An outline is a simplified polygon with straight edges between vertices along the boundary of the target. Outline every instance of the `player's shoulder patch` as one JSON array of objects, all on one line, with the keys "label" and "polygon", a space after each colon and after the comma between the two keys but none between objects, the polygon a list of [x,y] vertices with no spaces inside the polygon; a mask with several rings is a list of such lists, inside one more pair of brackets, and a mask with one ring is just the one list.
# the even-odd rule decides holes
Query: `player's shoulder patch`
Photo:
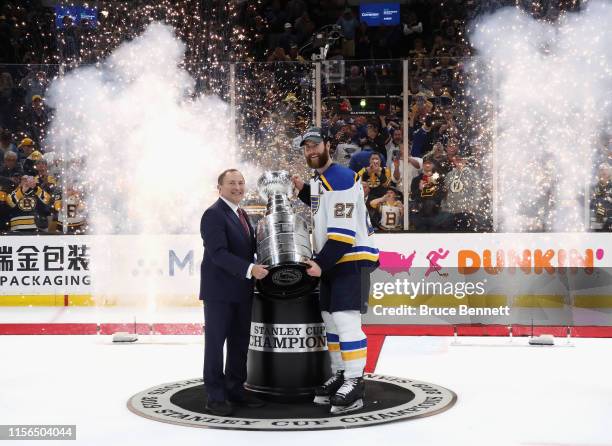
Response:
[{"label": "player's shoulder patch", "polygon": [[359,176],[352,170],[339,164],[333,163],[320,177],[322,183],[326,190],[333,191],[338,191],[347,190],[353,187]]}]

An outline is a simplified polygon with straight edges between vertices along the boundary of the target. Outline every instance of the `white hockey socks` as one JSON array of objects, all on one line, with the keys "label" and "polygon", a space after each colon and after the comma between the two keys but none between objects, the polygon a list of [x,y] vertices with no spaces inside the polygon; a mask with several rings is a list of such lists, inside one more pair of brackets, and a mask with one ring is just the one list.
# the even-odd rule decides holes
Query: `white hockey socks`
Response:
[{"label": "white hockey socks", "polygon": [[331,313],[333,320],[335,333],[338,334],[340,346],[340,354],[343,365],[345,379],[352,378],[362,377],[366,363],[367,355],[367,340],[366,336],[362,330],[361,319],[361,315],[359,311],[340,311]]}]

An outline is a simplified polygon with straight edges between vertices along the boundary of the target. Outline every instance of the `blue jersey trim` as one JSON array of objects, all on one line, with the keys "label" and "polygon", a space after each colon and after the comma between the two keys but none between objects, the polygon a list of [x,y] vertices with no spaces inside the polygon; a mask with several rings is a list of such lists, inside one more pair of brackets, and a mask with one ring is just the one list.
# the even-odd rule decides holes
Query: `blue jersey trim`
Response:
[{"label": "blue jersey trim", "polygon": [[378,249],[364,246],[355,246],[350,248],[348,252],[369,252],[373,254],[379,254],[379,250]]},{"label": "blue jersey trim", "polygon": [[328,233],[335,233],[347,235],[355,238],[356,232],[348,229],[332,227],[328,227],[327,230]]},{"label": "blue jersey trim", "polygon": [[356,181],[355,171],[335,163],[332,163],[321,177],[327,181],[331,187],[332,190],[336,191],[347,190],[353,187]]},{"label": "blue jersey trim", "polygon": [[326,335],[328,343],[329,342],[335,342],[335,343],[339,342],[339,336],[336,334],[331,333],[327,333]]},{"label": "blue jersey trim", "polygon": [[367,339],[363,339],[359,341],[345,342],[340,342],[340,349],[344,351],[351,350],[356,350],[364,348],[368,347],[367,346]]}]

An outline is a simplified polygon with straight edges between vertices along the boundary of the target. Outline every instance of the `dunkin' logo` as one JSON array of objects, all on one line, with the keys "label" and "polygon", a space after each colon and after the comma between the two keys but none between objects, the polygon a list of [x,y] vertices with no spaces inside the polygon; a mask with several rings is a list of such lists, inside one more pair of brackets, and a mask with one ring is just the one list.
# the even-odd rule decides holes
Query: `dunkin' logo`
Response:
[{"label": "dunkin' logo", "polygon": [[595,250],[589,249],[581,251],[574,249],[549,249],[545,250],[537,249],[533,250],[525,249],[521,251],[509,250],[498,250],[494,251],[485,249],[481,252],[470,250],[459,250],[458,255],[458,269],[460,274],[468,275],[476,273],[482,268],[487,274],[497,274],[506,269],[514,273],[518,268],[526,274],[533,273],[538,274],[547,273],[552,274],[558,269],[561,273],[567,268],[575,269],[582,268],[588,275],[593,272],[595,260],[603,260],[604,250],[599,248]]}]

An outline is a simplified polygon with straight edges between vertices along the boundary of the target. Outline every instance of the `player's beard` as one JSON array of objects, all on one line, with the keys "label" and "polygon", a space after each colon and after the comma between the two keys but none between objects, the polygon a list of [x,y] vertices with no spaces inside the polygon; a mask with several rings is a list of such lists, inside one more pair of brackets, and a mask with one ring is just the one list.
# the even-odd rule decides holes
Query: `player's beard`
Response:
[{"label": "player's beard", "polygon": [[317,169],[322,167],[326,165],[329,160],[329,152],[327,148],[325,148],[322,154],[319,155],[318,159],[314,160],[306,156],[306,160],[309,167],[313,169]]}]

